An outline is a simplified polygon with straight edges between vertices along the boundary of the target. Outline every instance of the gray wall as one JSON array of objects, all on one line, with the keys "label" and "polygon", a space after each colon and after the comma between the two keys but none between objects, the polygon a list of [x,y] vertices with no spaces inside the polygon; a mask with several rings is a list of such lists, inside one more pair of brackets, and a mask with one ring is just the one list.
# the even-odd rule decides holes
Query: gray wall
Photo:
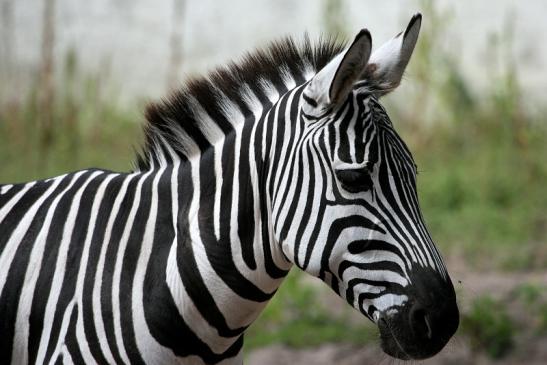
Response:
[{"label": "gray wall", "polygon": [[[56,37],[55,56],[59,63],[70,48],[76,49],[82,69],[88,72],[100,72],[113,82],[125,101],[137,97],[156,97],[165,93],[167,68],[169,57],[169,38],[173,27],[172,14],[173,0],[56,0]],[[314,37],[325,27],[322,21],[322,1],[316,0],[233,0],[229,1],[187,0],[183,24],[179,24],[183,33],[183,74],[190,74],[203,71],[237,56],[246,50],[286,34],[300,35],[306,30]],[[514,56],[519,60],[519,71],[522,81],[535,97],[547,98],[547,21],[547,1],[541,0],[471,0],[453,1],[437,1],[440,8],[449,10],[452,18],[448,31],[456,61],[461,62],[467,76],[479,85],[484,84],[489,69],[494,66],[485,54],[488,35],[494,32],[500,33],[510,22],[514,28]],[[12,4],[14,25],[8,27],[5,22],[0,28],[0,40],[4,43],[0,49],[0,69],[4,86],[16,82],[15,90],[23,89],[29,81],[29,75],[36,69],[40,56],[42,0],[0,0]],[[391,1],[347,0],[346,5],[347,28],[350,34],[362,27],[370,28],[376,46],[401,30],[414,12],[421,9],[417,1]],[[428,27],[428,14],[424,13],[424,27]]]}]

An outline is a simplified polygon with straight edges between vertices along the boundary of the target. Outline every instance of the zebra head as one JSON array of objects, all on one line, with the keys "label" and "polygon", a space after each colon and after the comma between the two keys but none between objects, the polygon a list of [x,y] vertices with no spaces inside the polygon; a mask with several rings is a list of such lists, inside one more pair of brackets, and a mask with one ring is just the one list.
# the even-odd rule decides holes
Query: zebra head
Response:
[{"label": "zebra head", "polygon": [[372,53],[370,33],[362,29],[348,49],[337,56],[311,78],[301,93],[299,125],[303,128],[295,147],[294,178],[286,183],[295,200],[285,199],[292,207],[283,206],[275,224],[283,232],[277,232],[284,254],[299,267],[323,280],[344,299],[378,325],[384,351],[391,356],[403,359],[418,359],[430,357],[441,350],[458,328],[459,316],[454,289],[441,257],[426,228],[419,208],[416,185],[416,166],[409,150],[395,131],[386,112],[378,99],[398,86],[418,38],[422,17],[418,14],[413,17],[405,31]]}]

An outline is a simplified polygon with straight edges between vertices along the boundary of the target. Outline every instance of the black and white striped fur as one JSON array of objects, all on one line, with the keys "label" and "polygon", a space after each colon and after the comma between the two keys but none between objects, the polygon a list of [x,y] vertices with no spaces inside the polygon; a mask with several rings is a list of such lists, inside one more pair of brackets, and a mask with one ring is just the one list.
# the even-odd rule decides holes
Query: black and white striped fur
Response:
[{"label": "black and white striped fur", "polygon": [[[109,363],[162,364],[242,363],[243,334],[272,297],[293,264],[322,279],[351,304],[380,326],[385,352],[400,358],[421,358],[438,352],[454,332],[454,320],[432,340],[434,310],[455,302],[453,288],[441,258],[423,223],[416,194],[416,167],[403,141],[398,136],[377,98],[396,87],[408,60],[408,38],[415,43],[421,17],[415,16],[406,32],[389,43],[371,57],[369,31],[361,31],[347,51],[339,43],[323,41],[313,46],[307,39],[299,46],[290,38],[247,56],[241,61],[193,81],[161,103],[151,105],[147,110],[146,141],[134,173],[121,173],[92,169],[25,184],[0,185],[0,354],[3,363]],[[418,302],[424,307],[421,320],[412,314]],[[410,309],[410,325],[401,323],[399,318]],[[408,332],[422,326],[429,336]]]}]

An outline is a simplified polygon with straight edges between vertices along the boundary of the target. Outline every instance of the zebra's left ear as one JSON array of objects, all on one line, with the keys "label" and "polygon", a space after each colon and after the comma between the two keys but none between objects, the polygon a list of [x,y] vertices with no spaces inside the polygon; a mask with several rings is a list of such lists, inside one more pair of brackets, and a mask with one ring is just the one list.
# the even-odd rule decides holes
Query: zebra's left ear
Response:
[{"label": "zebra's left ear", "polygon": [[420,13],[416,13],[411,19],[404,33],[402,32],[373,52],[362,78],[363,80],[367,81],[372,92],[378,97],[386,94],[392,91],[399,85],[417,42],[421,24],[422,17]]},{"label": "zebra's left ear", "polygon": [[304,91],[304,98],[313,108],[318,107],[324,108],[338,103],[346,98],[350,92],[355,82],[359,80],[368,62],[371,52],[372,42],[370,34],[367,29],[362,29],[357,35],[348,49],[335,57],[314,76]]}]

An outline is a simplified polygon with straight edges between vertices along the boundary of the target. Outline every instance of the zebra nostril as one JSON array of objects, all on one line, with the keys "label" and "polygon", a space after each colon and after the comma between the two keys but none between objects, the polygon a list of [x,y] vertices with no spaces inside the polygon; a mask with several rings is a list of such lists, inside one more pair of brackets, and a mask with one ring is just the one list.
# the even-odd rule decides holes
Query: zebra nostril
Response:
[{"label": "zebra nostril", "polygon": [[427,330],[427,337],[428,339],[432,339],[432,331],[429,318],[426,314],[424,317],[425,324],[426,322]]},{"label": "zebra nostril", "polygon": [[431,321],[425,309],[420,304],[415,304],[410,311],[410,324],[412,329],[416,335],[423,336],[427,337],[428,339],[432,339],[433,335],[432,327],[430,321]]}]

